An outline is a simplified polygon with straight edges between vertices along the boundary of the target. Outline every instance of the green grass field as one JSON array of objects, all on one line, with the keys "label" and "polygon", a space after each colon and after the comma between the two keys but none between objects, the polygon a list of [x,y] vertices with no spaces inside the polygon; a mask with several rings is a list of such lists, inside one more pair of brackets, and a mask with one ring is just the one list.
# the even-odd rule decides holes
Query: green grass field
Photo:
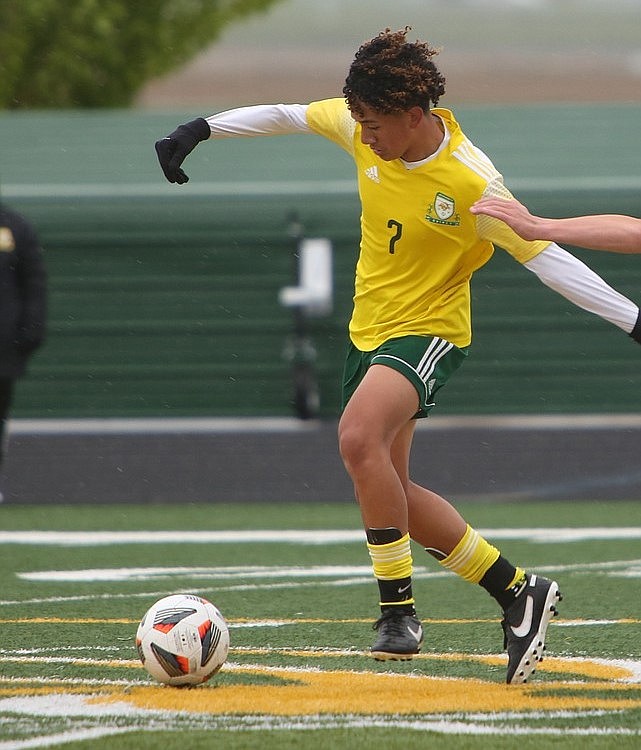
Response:
[{"label": "green grass field", "polygon": [[[412,662],[379,664],[368,657],[378,600],[355,506],[164,506],[0,507],[0,633],[0,750],[36,747],[109,748],[297,748],[361,748],[365,746],[464,748],[638,748],[641,744],[641,502],[620,503],[470,504],[461,509],[512,561],[557,578],[564,596],[559,615],[548,630],[548,656],[527,686],[505,686],[499,613],[485,592],[446,573],[421,548],[415,548],[415,592],[427,635],[422,654]],[[231,646],[227,664],[210,683],[190,690],[155,685],[137,660],[133,639],[140,617],[156,599],[179,590],[200,593],[218,605],[230,624]]]}]

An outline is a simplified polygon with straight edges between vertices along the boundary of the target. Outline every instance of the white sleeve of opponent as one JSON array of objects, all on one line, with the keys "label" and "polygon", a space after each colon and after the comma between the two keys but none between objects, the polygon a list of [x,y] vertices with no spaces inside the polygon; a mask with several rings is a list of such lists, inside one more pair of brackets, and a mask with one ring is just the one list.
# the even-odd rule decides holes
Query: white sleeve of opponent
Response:
[{"label": "white sleeve of opponent", "polygon": [[551,244],[532,259],[523,264],[529,270],[536,274],[542,282],[578,306],[609,321],[630,335],[639,317],[639,307],[630,300],[611,287],[584,263],[555,243]]},{"label": "white sleeve of opponent", "polygon": [[238,108],[225,111],[205,118],[211,129],[211,138],[236,137],[248,137],[268,135],[279,135],[312,132],[307,123],[306,115],[307,105],[297,104],[273,104],[269,105],[258,105]]}]

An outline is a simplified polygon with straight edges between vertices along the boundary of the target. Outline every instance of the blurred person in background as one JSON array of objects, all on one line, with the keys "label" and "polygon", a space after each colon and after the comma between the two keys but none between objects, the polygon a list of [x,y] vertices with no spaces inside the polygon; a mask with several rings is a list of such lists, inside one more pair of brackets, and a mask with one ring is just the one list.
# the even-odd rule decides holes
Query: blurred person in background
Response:
[{"label": "blurred person in background", "polygon": [[625,254],[634,254],[641,253],[641,219],[621,214],[597,214],[554,219],[533,215],[520,201],[488,196],[481,199],[471,206],[470,210],[473,214],[490,216],[501,220],[525,240],[545,240],[570,244],[579,247]]},{"label": "blurred person in background", "polygon": [[0,469],[6,450],[7,440],[6,429],[16,380],[25,374],[29,358],[42,343],[45,335],[47,298],[46,283],[46,273],[41,246],[33,228],[23,216],[0,202]]},{"label": "blurred person in background", "polygon": [[[321,135],[345,150],[355,161],[361,205],[361,239],[343,385],[343,411],[339,425],[339,449],[361,510],[367,546],[379,592],[380,616],[374,626],[378,634],[370,652],[377,660],[409,659],[420,650],[424,631],[415,609],[411,539],[418,543],[445,568],[489,592],[503,612],[504,644],[508,651],[507,683],[525,683],[543,657],[547,627],[561,598],[558,583],[514,565],[465,521],[448,500],[410,480],[410,453],[417,419],[428,416],[442,387],[468,356],[472,336],[470,279],[490,258],[497,244],[544,283],[575,304],[611,322],[641,344],[641,317],[638,305],[619,294],[580,261],[552,242],[526,242],[501,222],[489,216],[472,216],[469,208],[485,194],[512,197],[490,159],[467,139],[451,111],[437,106],[446,83],[433,61],[437,52],[424,42],[408,42],[408,30],[386,30],[360,47],[350,67],[342,97],[304,104],[280,104],[243,107],[187,122],[154,145],[167,181],[183,185],[189,180],[181,165],[189,153],[202,141],[234,137],[304,133]],[[497,411],[501,409],[501,393],[495,392]]]}]

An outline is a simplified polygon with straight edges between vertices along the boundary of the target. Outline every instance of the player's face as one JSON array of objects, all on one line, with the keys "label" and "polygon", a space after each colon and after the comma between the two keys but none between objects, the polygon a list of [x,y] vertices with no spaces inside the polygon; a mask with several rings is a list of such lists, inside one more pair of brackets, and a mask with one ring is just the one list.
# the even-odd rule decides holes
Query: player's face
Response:
[{"label": "player's face", "polygon": [[416,113],[412,111],[389,114],[382,114],[365,105],[362,105],[360,114],[352,113],[354,120],[361,125],[361,140],[363,144],[369,146],[375,154],[385,161],[389,161],[400,158],[404,158],[413,148],[416,131]]}]

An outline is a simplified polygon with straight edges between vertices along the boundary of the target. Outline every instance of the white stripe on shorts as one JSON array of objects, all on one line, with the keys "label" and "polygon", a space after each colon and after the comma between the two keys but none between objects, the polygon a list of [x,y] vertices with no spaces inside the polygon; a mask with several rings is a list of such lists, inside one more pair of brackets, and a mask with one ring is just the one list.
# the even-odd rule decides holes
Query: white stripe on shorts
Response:
[{"label": "white stripe on shorts", "polygon": [[439,361],[444,356],[453,348],[453,344],[438,337],[434,337],[416,368],[417,371],[422,380],[427,384]]}]

